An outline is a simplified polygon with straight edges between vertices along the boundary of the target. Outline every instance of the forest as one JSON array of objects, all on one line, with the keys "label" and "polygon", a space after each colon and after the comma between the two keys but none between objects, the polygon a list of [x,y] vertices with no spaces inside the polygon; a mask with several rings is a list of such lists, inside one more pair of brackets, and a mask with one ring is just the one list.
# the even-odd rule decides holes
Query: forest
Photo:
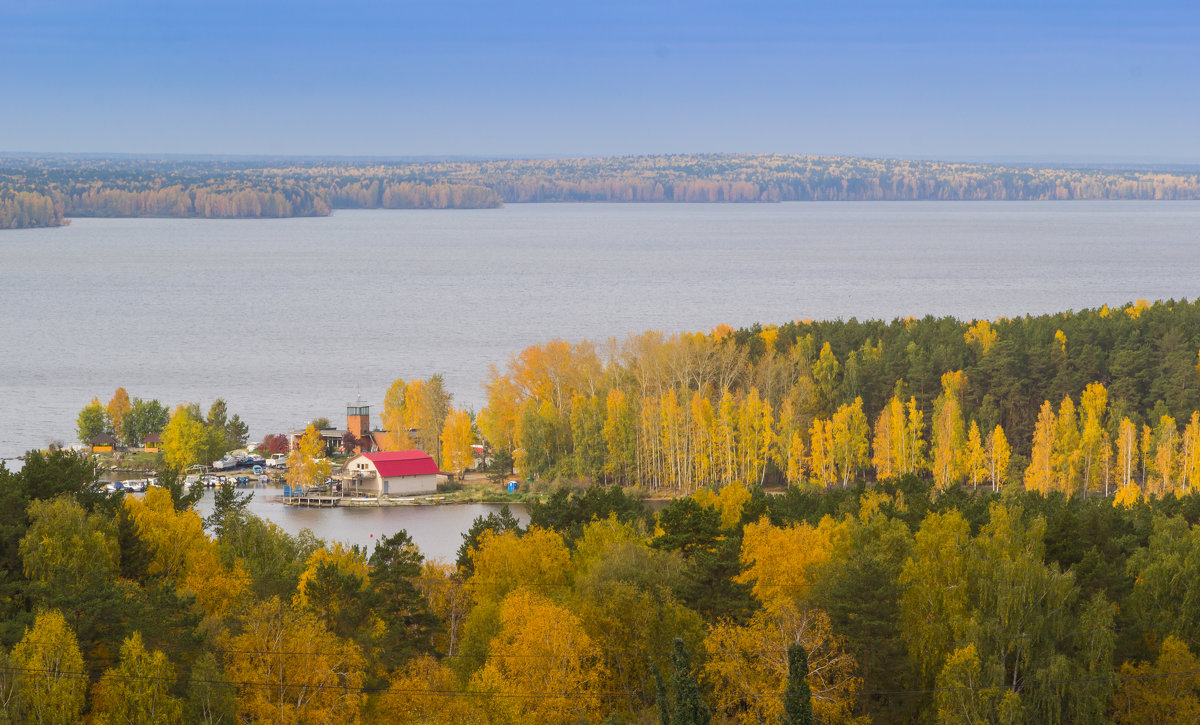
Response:
[{"label": "forest", "polygon": [[922,319],[806,321],[736,330],[723,326],[706,333],[665,335],[653,331],[606,343],[551,341],[517,353],[503,369],[494,366],[486,386],[489,401],[476,418],[483,439],[526,474],[553,479],[586,479],[637,486],[650,493],[687,494],[704,486],[733,484],[846,487],[863,478],[882,480],[908,473],[929,478],[941,489],[963,484],[1001,489],[1012,482],[1084,497],[1101,494],[1186,491],[1200,483],[1200,306],[1185,300],[1150,303],[1141,300],[1126,305],[993,321],[926,317]]},{"label": "forest", "polygon": [[[383,419],[402,441],[440,456],[444,470],[469,442],[485,442],[505,477],[512,466],[553,492],[529,506],[528,524],[504,510],[475,520],[454,561],[427,560],[403,530],[366,550],[288,533],[246,511],[247,495],[224,485],[205,519],[179,471],[208,447],[246,434],[218,399],[205,419],[197,406],[178,405],[166,425],[159,483],[142,496],[104,492],[93,459],[69,451],[29,452],[19,472],[0,467],[0,717],[15,722],[196,722],[645,723],[1183,723],[1200,717],[1200,434],[1200,304],[1173,300],[998,320],[808,321],[671,336],[650,332],[602,345],[556,341],[528,348],[490,376],[487,407],[475,415],[455,407],[440,379],[395,381],[386,394]],[[289,456],[289,481],[323,480],[329,469],[318,430],[312,426]],[[127,432],[143,422],[120,389],[107,407],[94,399],[78,422]],[[161,406],[145,404],[157,426],[167,414]]]},{"label": "forest", "polygon": [[0,158],[0,229],[61,225],[71,217],[185,217],[224,218],[320,216],[337,209],[374,208],[396,209],[493,208],[506,203],[567,202],[740,202],[905,200],[1200,199],[1200,175],[1194,170],[1141,168],[1061,168],[843,157],[751,154],[678,155],[528,160],[404,160],[272,158],[173,160],[55,156]]},{"label": "forest", "polygon": [[366,551],[287,532],[246,512],[244,494],[222,488],[211,516],[201,519],[188,492],[172,480],[139,496],[105,493],[95,482],[94,463],[68,451],[34,452],[19,472],[0,471],[0,717],[10,722],[173,723],[505,723],[1100,723],[1191,722],[1200,716],[1200,663],[1193,651],[1200,636],[1200,494],[1190,492],[1121,502],[1009,486],[1001,490],[939,487],[913,474],[823,491],[794,486],[775,494],[740,484],[698,490],[655,511],[617,487],[560,488],[521,525],[507,510],[477,519],[454,562],[427,560],[402,530]]}]

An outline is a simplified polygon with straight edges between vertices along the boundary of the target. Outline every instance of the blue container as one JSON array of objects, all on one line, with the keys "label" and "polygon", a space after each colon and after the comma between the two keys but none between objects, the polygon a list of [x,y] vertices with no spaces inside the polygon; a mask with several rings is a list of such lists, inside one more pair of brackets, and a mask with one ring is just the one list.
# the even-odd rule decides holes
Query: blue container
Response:
[{"label": "blue container", "polygon": [[518,485],[517,481],[514,480],[507,483],[507,493],[516,493],[517,491]]}]

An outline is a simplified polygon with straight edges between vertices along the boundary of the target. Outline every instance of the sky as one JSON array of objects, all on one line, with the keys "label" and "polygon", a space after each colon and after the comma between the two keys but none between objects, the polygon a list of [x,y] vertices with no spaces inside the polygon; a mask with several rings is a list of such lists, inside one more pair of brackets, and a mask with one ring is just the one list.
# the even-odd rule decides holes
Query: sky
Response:
[{"label": "sky", "polygon": [[0,0],[0,152],[166,154],[532,157],[714,152],[812,153],[958,160],[1200,163],[1200,3],[1140,1],[791,1],[521,0],[379,0]]}]

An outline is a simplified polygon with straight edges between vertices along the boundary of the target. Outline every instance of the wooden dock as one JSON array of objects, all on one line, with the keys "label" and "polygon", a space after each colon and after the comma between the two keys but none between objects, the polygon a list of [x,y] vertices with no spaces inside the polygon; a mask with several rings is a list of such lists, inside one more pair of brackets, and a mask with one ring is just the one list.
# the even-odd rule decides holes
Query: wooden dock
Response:
[{"label": "wooden dock", "polygon": [[303,495],[288,496],[283,498],[283,503],[288,505],[308,507],[329,508],[338,506],[341,500],[340,496],[320,495]]}]

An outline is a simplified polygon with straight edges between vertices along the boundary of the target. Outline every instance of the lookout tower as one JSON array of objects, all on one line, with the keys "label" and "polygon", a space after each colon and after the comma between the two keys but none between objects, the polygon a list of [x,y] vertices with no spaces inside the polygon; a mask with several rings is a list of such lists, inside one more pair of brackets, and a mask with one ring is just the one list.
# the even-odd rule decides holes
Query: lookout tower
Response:
[{"label": "lookout tower", "polygon": [[362,401],[360,396],[356,402],[347,404],[347,431],[357,439],[361,440],[368,435],[370,430],[369,411],[369,405]]}]

